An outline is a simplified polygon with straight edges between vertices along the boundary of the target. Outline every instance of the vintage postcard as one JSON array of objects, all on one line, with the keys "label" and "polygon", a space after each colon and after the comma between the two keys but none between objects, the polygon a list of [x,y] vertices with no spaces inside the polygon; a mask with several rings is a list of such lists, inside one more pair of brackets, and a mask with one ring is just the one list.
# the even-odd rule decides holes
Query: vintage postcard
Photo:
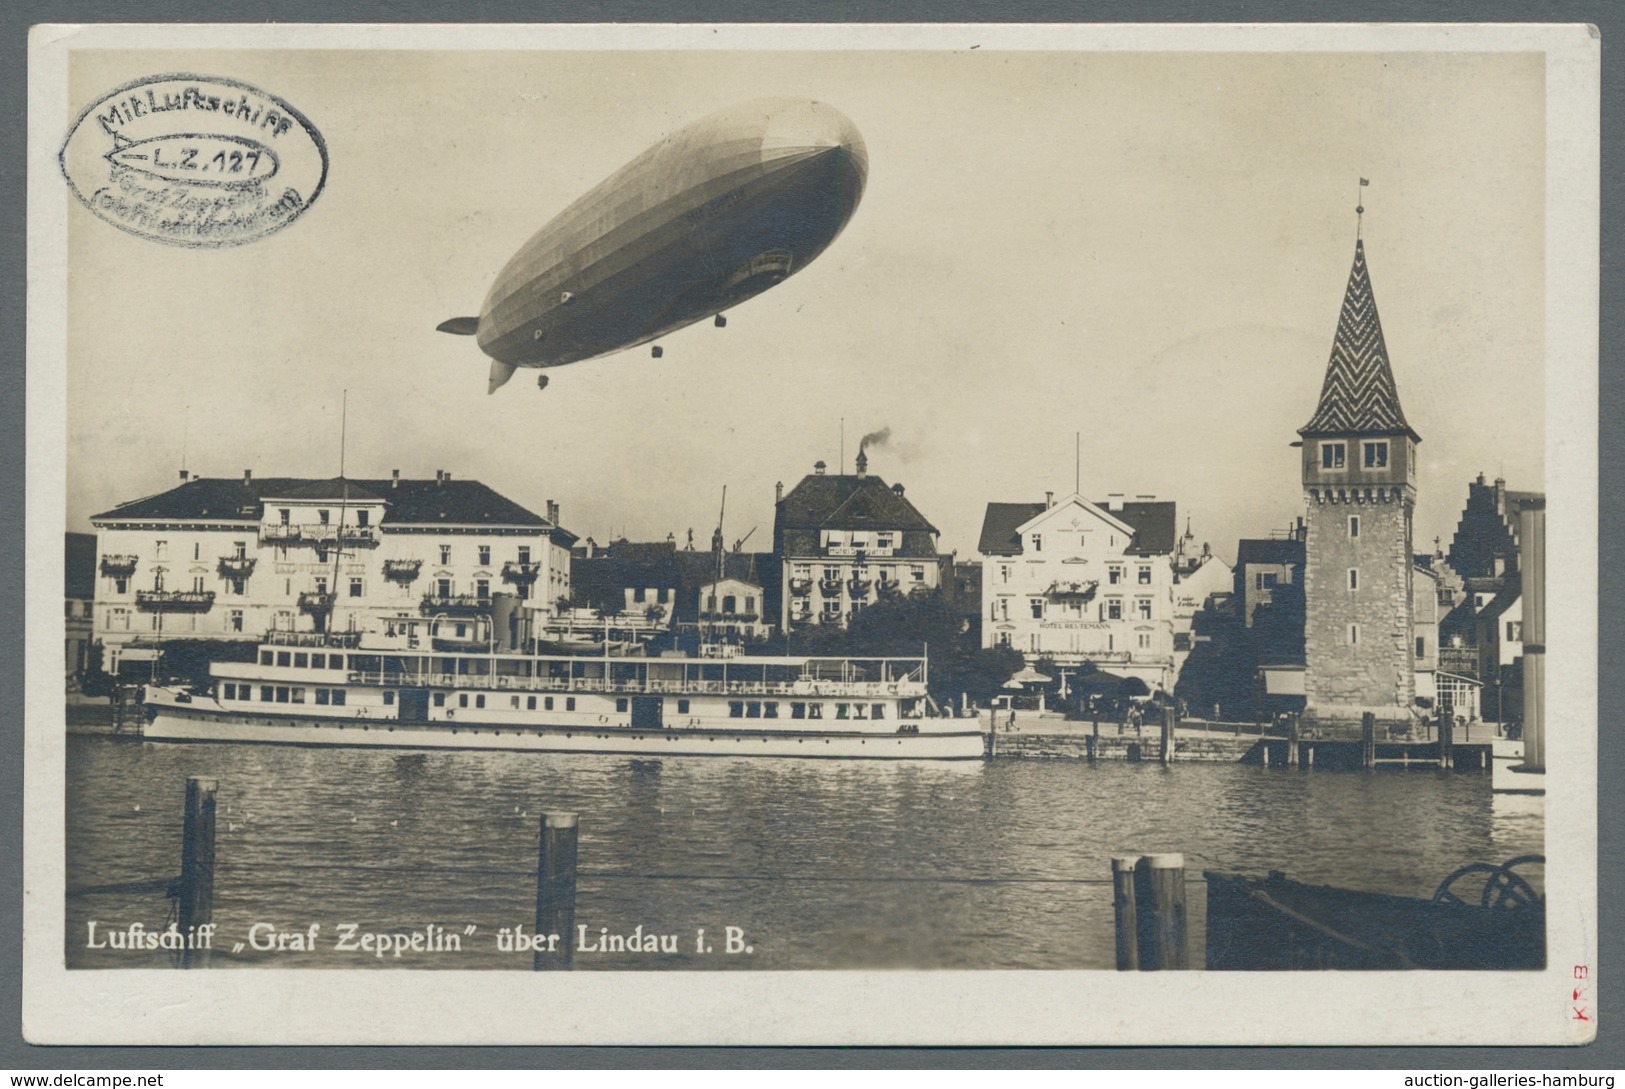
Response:
[{"label": "vintage postcard", "polygon": [[29,76],[27,825],[24,1032],[36,1044],[1552,1044],[1590,1041],[1597,1016],[1595,803],[1599,40],[1586,26],[99,26],[34,27]]}]

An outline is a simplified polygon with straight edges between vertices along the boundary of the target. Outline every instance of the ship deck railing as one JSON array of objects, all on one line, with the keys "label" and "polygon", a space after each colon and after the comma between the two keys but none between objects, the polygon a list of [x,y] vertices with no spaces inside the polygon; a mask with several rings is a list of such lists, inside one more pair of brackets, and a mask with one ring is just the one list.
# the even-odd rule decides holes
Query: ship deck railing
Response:
[{"label": "ship deck railing", "polygon": [[349,683],[383,687],[394,686],[483,689],[509,691],[575,692],[580,691],[635,694],[716,695],[754,695],[811,698],[818,697],[877,698],[890,696],[911,697],[923,696],[927,689],[919,681],[821,681],[781,682],[700,680],[607,680],[601,677],[553,677],[381,671],[351,671],[346,675]]}]

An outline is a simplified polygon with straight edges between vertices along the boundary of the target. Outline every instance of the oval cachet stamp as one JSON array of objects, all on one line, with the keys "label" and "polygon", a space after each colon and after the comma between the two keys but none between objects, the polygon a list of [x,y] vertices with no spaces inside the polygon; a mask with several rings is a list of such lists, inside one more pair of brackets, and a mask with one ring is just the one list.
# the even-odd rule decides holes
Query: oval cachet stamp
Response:
[{"label": "oval cachet stamp", "polygon": [[149,77],[114,89],[87,107],[72,124],[58,157],[71,191],[98,217],[132,234],[165,243],[190,247],[222,247],[253,242],[289,225],[311,206],[324,186],[329,162],[323,137],[303,114],[278,97],[231,78],[172,74]]}]

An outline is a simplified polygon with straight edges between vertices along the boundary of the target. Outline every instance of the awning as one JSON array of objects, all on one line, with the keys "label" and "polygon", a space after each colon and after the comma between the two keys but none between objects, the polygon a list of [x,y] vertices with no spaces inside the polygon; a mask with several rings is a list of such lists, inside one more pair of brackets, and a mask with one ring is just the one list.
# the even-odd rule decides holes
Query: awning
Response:
[{"label": "awning", "polygon": [[1259,668],[1265,682],[1265,691],[1267,695],[1305,696],[1305,667],[1301,665],[1267,666]]}]

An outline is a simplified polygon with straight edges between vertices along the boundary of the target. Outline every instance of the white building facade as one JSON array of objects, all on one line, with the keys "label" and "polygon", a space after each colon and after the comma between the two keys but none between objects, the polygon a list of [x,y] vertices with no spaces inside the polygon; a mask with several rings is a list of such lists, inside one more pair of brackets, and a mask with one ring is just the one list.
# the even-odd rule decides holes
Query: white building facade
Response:
[{"label": "white building facade", "polygon": [[551,503],[545,519],[475,481],[453,481],[447,472],[431,480],[363,480],[255,479],[247,472],[241,480],[197,479],[94,516],[98,553],[93,637],[104,646],[104,669],[117,671],[121,657],[150,657],[164,641],[185,638],[258,641],[272,631],[329,632],[362,631],[407,616],[463,623],[465,634],[489,620],[495,594],[510,594],[531,608],[546,609],[568,592],[572,536],[557,525],[557,506]]},{"label": "white building facade", "polygon": [[1047,657],[1063,667],[1084,665],[1144,681],[1151,688],[1172,689],[1175,674],[1173,572],[1175,504],[1142,497],[1130,503],[1118,495],[1098,504],[1073,494],[1055,502],[987,504],[979,549],[982,559],[983,646],[1009,645],[1023,654],[1030,664]]}]

